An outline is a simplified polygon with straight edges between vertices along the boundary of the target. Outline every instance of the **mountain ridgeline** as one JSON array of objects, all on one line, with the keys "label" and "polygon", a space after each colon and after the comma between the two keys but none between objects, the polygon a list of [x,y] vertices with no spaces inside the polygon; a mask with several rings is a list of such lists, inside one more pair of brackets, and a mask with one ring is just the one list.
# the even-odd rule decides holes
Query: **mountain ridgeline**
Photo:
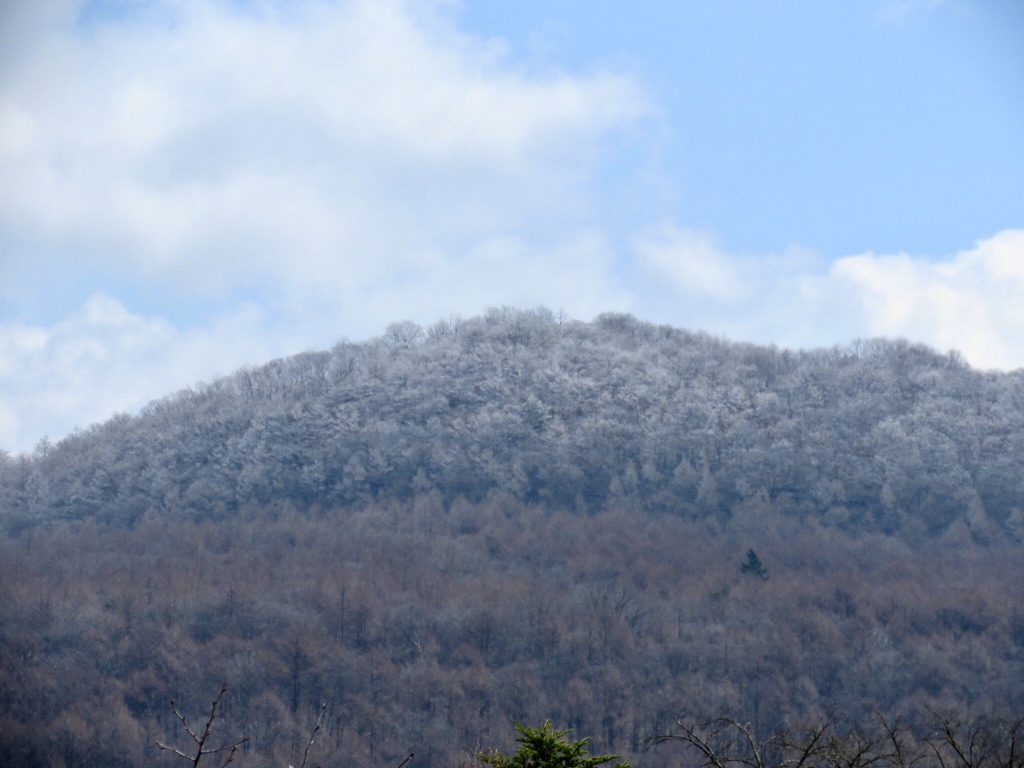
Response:
[{"label": "mountain ridgeline", "polygon": [[975,538],[1024,538],[1024,371],[993,373],[973,370],[958,357],[904,341],[873,340],[803,353],[737,343],[609,313],[589,323],[564,320],[547,311],[498,309],[478,318],[439,322],[426,330],[410,322],[396,323],[381,338],[279,360],[156,400],[135,417],[120,416],[20,457],[0,457],[0,502],[8,528],[57,519],[87,519],[128,527],[148,516],[212,520],[277,503],[305,509],[347,507],[432,495],[444,503],[502,498],[584,514],[624,507],[694,519],[773,515],[807,518],[847,532],[880,532],[913,542],[964,525]]}]

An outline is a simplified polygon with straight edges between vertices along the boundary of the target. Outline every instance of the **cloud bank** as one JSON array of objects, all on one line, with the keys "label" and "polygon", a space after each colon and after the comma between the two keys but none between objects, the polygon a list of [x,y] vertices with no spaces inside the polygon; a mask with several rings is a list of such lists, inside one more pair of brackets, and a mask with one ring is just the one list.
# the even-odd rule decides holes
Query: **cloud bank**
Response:
[{"label": "cloud bank", "polygon": [[440,8],[414,13],[397,0],[240,5],[207,0],[160,4],[152,14],[51,26],[24,56],[0,90],[0,206],[4,232],[30,249],[66,252],[138,279],[163,280],[173,289],[216,298],[242,288],[296,316],[312,303],[320,320],[324,304],[368,303],[373,293],[418,269],[448,267],[471,279],[480,271],[478,252],[483,242],[528,230],[536,234],[534,246],[558,253],[578,237],[565,224],[587,218],[585,184],[597,145],[609,132],[629,125],[648,109],[637,83],[615,74],[529,76],[517,71],[499,43],[466,38],[445,22]]},{"label": "cloud bank", "polygon": [[904,337],[944,350],[959,349],[975,367],[1008,370],[1024,366],[1024,230],[1005,230],[965,251],[938,260],[905,254],[862,254],[843,257],[830,262],[798,249],[778,256],[730,254],[715,244],[711,236],[667,224],[638,236],[635,245],[638,266],[659,288],[652,288],[660,318],[742,339],[800,348],[826,346],[867,336]]},{"label": "cloud bank", "polygon": [[922,340],[941,349],[958,349],[977,367],[1003,369],[1024,367],[1024,230],[1007,230],[947,259],[932,263],[903,254],[890,256],[862,255],[840,259],[830,268],[829,279],[856,298],[862,323],[871,335],[901,336]]}]

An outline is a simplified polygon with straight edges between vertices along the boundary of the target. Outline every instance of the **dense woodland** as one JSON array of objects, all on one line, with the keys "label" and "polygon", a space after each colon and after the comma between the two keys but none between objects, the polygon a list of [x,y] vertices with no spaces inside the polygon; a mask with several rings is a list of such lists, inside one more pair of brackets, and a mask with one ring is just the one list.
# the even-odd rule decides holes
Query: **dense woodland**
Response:
[{"label": "dense woodland", "polygon": [[0,763],[11,766],[162,766],[181,760],[153,745],[182,735],[168,700],[199,718],[221,683],[229,685],[216,726],[226,737],[249,736],[234,762],[247,767],[297,764],[322,703],[328,706],[313,764],[396,765],[412,750],[418,765],[454,765],[479,748],[512,744],[512,721],[551,720],[640,765],[680,764],[678,751],[641,748],[685,713],[730,714],[764,733],[840,710],[846,717],[955,710],[967,716],[1024,709],[1024,372],[985,373],[917,344],[878,340],[804,353],[752,346],[609,314],[584,324],[539,311],[501,310],[470,320],[395,324],[379,339],[282,360],[181,392],[22,456],[0,455]]}]

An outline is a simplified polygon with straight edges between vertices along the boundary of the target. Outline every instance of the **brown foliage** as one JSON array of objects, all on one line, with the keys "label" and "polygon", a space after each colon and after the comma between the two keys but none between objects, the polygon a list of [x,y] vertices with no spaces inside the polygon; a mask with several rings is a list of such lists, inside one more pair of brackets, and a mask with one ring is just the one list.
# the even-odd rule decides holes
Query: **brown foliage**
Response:
[{"label": "brown foliage", "polygon": [[[231,689],[216,711],[225,733],[252,737],[236,753],[235,762],[256,767],[297,763],[322,704],[329,705],[316,737],[316,754],[343,755],[354,764],[398,763],[413,748],[424,765],[444,765],[480,745],[501,747],[512,722],[551,719],[592,737],[595,748],[656,765],[671,762],[668,751],[638,755],[643,739],[674,722],[679,711],[726,711],[763,733],[840,708],[859,721],[871,712],[947,711],[959,705],[970,718],[1001,702],[1011,709],[1024,705],[1024,644],[1019,642],[1021,552],[1015,548],[935,541],[913,550],[888,537],[857,537],[767,514],[754,541],[743,527],[621,509],[588,516],[502,502],[393,504],[305,515],[278,507],[215,523],[142,521],[132,530],[66,522],[0,539],[0,762],[13,768],[37,764],[173,766],[171,754],[153,751],[154,740],[171,745],[182,725],[165,704],[172,697],[182,713],[208,711],[208,691],[223,680]],[[744,578],[738,569],[752,543],[773,577],[767,581]]]}]

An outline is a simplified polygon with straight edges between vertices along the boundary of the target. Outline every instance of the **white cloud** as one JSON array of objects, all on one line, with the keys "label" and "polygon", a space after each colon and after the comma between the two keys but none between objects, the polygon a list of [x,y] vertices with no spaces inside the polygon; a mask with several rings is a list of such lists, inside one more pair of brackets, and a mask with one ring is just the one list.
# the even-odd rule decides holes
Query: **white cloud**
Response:
[{"label": "white cloud", "polygon": [[1024,366],[1024,230],[1007,230],[947,259],[933,262],[903,254],[890,256],[862,255],[841,259],[833,265],[828,278],[853,291],[859,302],[867,335],[903,336],[924,341],[941,349],[960,349],[973,365],[984,368],[1012,369]]},{"label": "white cloud", "polygon": [[794,247],[779,255],[732,254],[724,249],[706,232],[678,228],[674,224],[667,223],[642,233],[633,243],[639,282],[644,286],[645,302],[634,310],[657,320],[724,335],[735,339],[800,347],[821,344],[823,335],[833,334],[830,344],[850,331],[829,305],[836,300],[816,276],[824,269],[820,259],[808,251]]},{"label": "white cloud", "polygon": [[660,271],[670,278],[680,292],[696,297],[708,297],[727,304],[735,304],[749,295],[749,269],[744,268],[743,260],[723,253],[709,233],[690,229],[680,229],[666,222],[659,228],[642,233],[634,242],[639,262],[648,268]]},{"label": "white cloud", "polygon": [[22,153],[32,146],[36,138],[36,122],[31,114],[20,108],[16,104],[8,102],[0,105],[0,154],[7,155],[16,155]]},{"label": "white cloud", "polygon": [[[422,323],[433,322],[439,315],[437,306],[445,306],[447,311],[465,315],[476,314],[491,306],[509,305],[522,307],[547,306],[575,317],[589,318],[608,310],[626,311],[631,301],[631,294],[612,278],[613,254],[603,235],[596,231],[581,231],[573,238],[550,248],[542,248],[513,235],[496,236],[480,242],[464,260],[447,260],[438,252],[398,279],[389,281],[377,290],[367,305],[373,308],[374,328],[399,318],[410,318]],[[418,290],[410,291],[408,285],[416,285]]]},{"label": "white cloud", "polygon": [[864,254],[839,258],[829,265],[812,255],[795,250],[781,256],[737,257],[713,245],[707,237],[666,226],[655,235],[648,233],[636,243],[637,263],[652,282],[650,312],[659,319],[723,334],[733,338],[794,347],[826,346],[868,336],[903,337],[928,344],[940,350],[959,349],[972,365],[983,368],[1014,369],[1024,365],[1024,230],[1006,230],[958,254],[939,260],[905,254]]},{"label": "white cloud", "polygon": [[136,410],[149,401],[218,374],[226,374],[243,365],[265,359],[273,342],[267,335],[260,312],[251,307],[241,309],[236,315],[218,320],[205,330],[182,332],[163,319],[132,314],[118,301],[102,293],[92,296],[83,307],[48,328],[8,322],[0,324],[0,445],[12,450],[29,450],[43,434],[58,439],[76,426],[85,427],[119,412]]},{"label": "white cloud", "polygon": [[580,217],[590,146],[610,130],[628,124],[648,108],[635,82],[618,75],[528,77],[514,71],[498,46],[463,36],[439,20],[420,24],[399,0],[308,1],[281,8],[261,4],[244,10],[215,0],[192,0],[168,5],[174,23],[110,22],[72,33],[55,25],[0,87],[0,222],[22,236],[86,249],[90,259],[110,260],[135,273],[172,280],[194,291],[215,292],[242,281],[272,294],[281,284],[332,291],[336,286],[377,280],[402,265],[410,248],[425,244],[463,255],[499,226]]}]

